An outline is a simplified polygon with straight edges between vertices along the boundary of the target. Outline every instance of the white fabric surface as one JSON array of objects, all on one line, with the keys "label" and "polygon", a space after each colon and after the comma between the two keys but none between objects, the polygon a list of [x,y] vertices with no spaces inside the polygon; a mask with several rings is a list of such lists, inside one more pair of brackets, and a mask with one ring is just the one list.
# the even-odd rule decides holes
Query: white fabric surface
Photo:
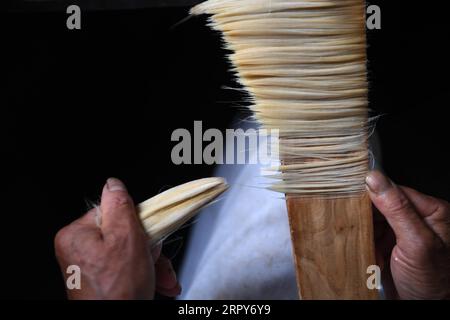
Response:
[{"label": "white fabric surface", "polygon": [[283,195],[264,189],[260,183],[265,181],[260,176],[260,169],[258,165],[236,166],[223,165],[215,175],[226,177],[231,187],[221,201],[205,209],[194,226],[179,277],[183,290],[179,299],[298,299],[287,212]]}]

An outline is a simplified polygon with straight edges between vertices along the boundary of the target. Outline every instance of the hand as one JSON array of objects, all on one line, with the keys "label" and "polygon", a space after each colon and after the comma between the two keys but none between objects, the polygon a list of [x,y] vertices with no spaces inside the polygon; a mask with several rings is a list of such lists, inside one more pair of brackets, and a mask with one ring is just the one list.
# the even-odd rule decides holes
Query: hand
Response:
[{"label": "hand", "polygon": [[369,174],[366,181],[371,199],[385,219],[384,221],[375,217],[375,231],[378,263],[386,265],[383,271],[383,286],[388,298],[413,299],[450,299],[450,206],[448,202],[425,195],[406,187],[396,185],[381,173],[376,171]]},{"label": "hand", "polygon": [[133,202],[122,182],[118,179],[110,178],[103,189],[100,207],[101,217],[101,227],[96,223],[96,209],[91,210],[82,217],[59,231],[55,238],[55,252],[64,277],[67,277],[66,270],[69,265],[78,265],[81,271],[81,289],[67,289],[68,299],[152,299],[156,289],[159,293],[169,296],[175,296],[180,293],[181,288],[176,279],[170,260],[160,254],[161,247],[154,248],[152,253],[148,247],[148,240],[143,228],[137,216]]}]

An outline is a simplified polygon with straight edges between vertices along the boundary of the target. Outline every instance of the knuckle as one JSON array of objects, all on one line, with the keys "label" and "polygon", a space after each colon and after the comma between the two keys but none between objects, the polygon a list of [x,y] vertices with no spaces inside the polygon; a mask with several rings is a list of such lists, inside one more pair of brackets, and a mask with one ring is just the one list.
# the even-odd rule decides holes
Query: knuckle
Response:
[{"label": "knuckle", "polygon": [[71,230],[69,226],[66,226],[58,231],[54,239],[54,244],[56,251],[61,251],[65,249],[69,244],[71,242],[72,234]]},{"label": "knuckle", "polygon": [[104,237],[104,243],[106,247],[110,250],[115,251],[120,250],[127,242],[127,234],[123,232],[110,230],[112,231],[108,232]]},{"label": "knuckle", "polygon": [[406,196],[401,193],[398,193],[387,199],[387,204],[386,206],[387,210],[393,214],[396,214],[411,210],[412,210],[412,206],[410,202],[406,197]]},{"label": "knuckle", "polygon": [[115,194],[110,200],[111,206],[115,208],[127,207],[131,205],[132,204],[131,200],[129,196],[125,194]]}]

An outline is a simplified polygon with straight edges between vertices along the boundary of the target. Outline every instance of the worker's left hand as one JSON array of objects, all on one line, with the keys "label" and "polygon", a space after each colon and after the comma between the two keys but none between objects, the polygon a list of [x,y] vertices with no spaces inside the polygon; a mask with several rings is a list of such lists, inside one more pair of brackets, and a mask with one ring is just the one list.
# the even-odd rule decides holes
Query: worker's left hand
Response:
[{"label": "worker's left hand", "polygon": [[414,299],[450,299],[450,204],[443,200],[432,197],[406,187],[398,186],[380,172],[375,171],[370,173],[367,178],[367,183],[370,197],[379,211],[375,224],[376,241],[378,262],[383,267],[383,286],[387,298]]},{"label": "worker's left hand", "polygon": [[66,272],[68,266],[75,265],[79,267],[81,272],[81,288],[67,289],[69,299],[150,299],[154,297],[155,290],[164,295],[173,297],[179,294],[181,289],[169,259],[160,255],[161,247],[154,248],[151,252],[148,246],[148,240],[143,228],[137,216],[133,202],[122,181],[110,177],[103,189],[100,207],[102,223],[98,226],[95,209],[89,211],[82,217],[59,231],[55,238],[55,249],[57,258],[65,279],[69,276]]}]

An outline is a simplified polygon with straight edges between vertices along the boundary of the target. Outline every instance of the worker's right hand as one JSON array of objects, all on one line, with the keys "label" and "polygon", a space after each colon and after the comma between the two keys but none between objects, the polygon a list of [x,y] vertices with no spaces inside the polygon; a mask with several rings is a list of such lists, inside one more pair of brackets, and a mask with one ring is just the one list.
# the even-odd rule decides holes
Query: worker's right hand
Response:
[{"label": "worker's right hand", "polygon": [[[395,185],[392,181],[379,172],[375,171],[369,174],[366,181],[370,196],[374,204],[387,221],[386,228],[383,233],[378,235],[381,241],[377,241],[377,256],[383,258],[386,263],[384,270],[389,272],[392,286],[390,288],[388,279],[383,279],[383,286],[388,294],[388,298],[413,299],[450,299],[450,204],[446,201],[431,197],[409,188]],[[379,222],[375,221],[375,232],[380,233]]]},{"label": "worker's right hand", "polygon": [[75,289],[67,289],[68,299],[153,299],[155,291],[170,297],[174,297],[180,294],[181,289],[169,259],[160,254],[161,248],[157,247],[150,251],[148,244],[148,239],[138,218],[134,204],[123,183],[119,179],[110,178],[104,186],[99,210],[102,222],[96,219],[96,210],[91,210],[82,217],[60,230],[55,238],[55,253],[66,281],[69,276],[67,272],[68,266],[77,266],[80,271],[80,287]]}]

